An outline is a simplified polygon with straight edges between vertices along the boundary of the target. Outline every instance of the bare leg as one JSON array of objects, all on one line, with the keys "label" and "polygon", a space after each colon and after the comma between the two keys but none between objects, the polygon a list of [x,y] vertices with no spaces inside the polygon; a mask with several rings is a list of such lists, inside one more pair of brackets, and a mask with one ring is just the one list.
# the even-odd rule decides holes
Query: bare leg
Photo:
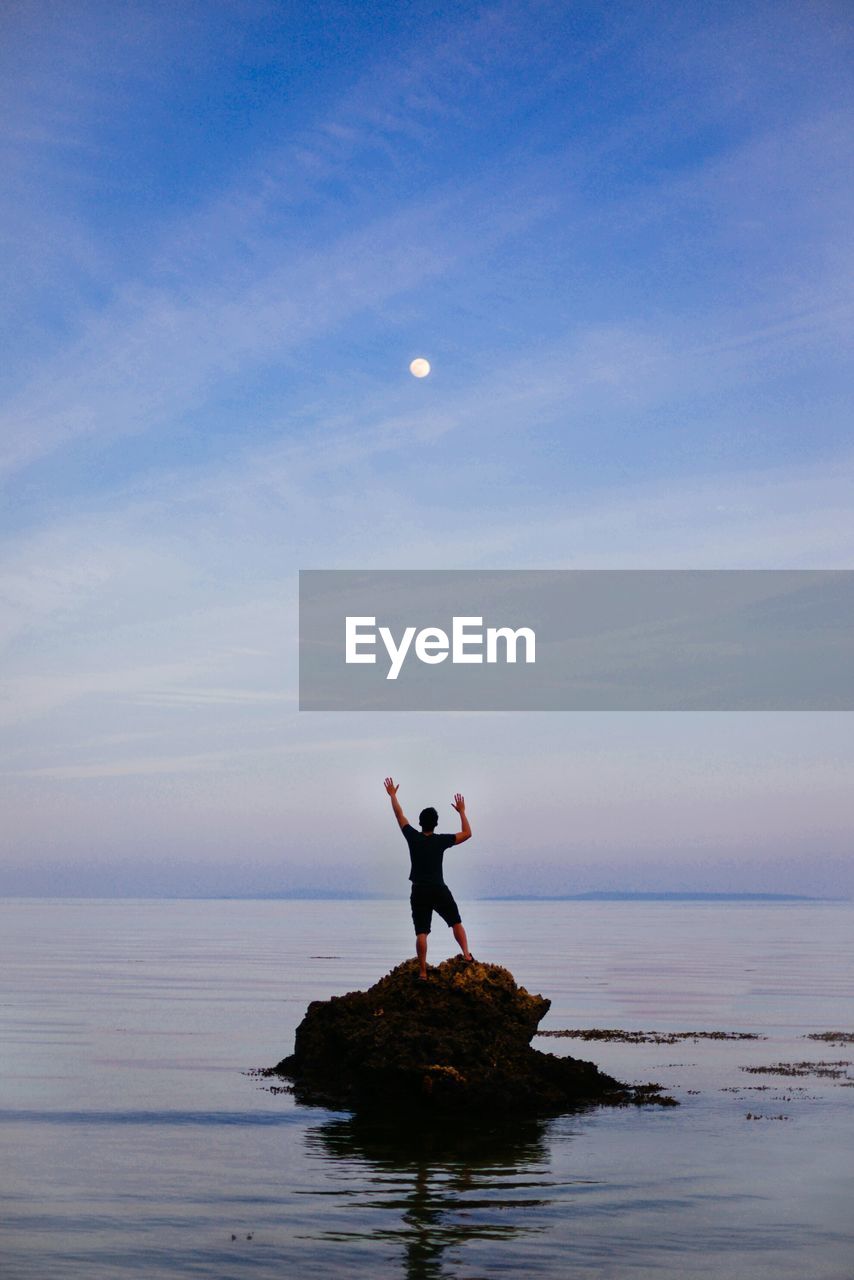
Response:
[{"label": "bare leg", "polygon": [[423,979],[427,976],[426,958],[427,956],[428,934],[424,933],[420,933],[416,935],[416,952],[419,964],[419,977]]},{"label": "bare leg", "polygon": [[467,938],[465,930],[461,922],[452,927],[453,936],[462,950],[464,958],[468,960],[472,958],[469,951]]}]

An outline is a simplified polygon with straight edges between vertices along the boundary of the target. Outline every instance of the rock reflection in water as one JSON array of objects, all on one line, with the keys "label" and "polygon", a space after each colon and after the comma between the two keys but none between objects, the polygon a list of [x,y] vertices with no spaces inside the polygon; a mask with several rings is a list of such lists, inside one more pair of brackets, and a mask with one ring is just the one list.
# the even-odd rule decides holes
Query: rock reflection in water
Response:
[{"label": "rock reflection in water", "polygon": [[503,1240],[546,1229],[542,1211],[551,1204],[548,1148],[545,1140],[550,1121],[532,1118],[472,1123],[462,1119],[381,1121],[357,1117],[327,1121],[306,1134],[310,1152],[335,1163],[336,1176],[344,1176],[346,1186],[336,1193],[345,1197],[354,1217],[353,1227],[321,1233],[326,1240],[372,1239],[400,1243],[403,1249],[402,1273],[406,1280],[446,1280],[449,1253],[471,1241]]}]

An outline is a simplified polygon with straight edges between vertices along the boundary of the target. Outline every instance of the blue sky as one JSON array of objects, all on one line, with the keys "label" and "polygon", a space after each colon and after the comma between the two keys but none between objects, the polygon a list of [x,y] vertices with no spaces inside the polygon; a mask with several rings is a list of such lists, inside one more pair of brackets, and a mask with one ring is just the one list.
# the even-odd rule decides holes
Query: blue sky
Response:
[{"label": "blue sky", "polygon": [[[464,893],[635,888],[851,893],[853,735],[850,715],[299,715],[295,705],[298,568],[635,567],[829,568],[852,567],[851,12],[847,4],[535,4],[10,3],[2,20],[0,476],[2,480],[0,798],[6,818],[0,892],[245,892],[340,887],[396,893],[402,874],[381,778],[393,772],[412,811],[466,791],[477,836],[454,881]],[[406,369],[415,354],[432,360],[431,378],[416,382]]]}]

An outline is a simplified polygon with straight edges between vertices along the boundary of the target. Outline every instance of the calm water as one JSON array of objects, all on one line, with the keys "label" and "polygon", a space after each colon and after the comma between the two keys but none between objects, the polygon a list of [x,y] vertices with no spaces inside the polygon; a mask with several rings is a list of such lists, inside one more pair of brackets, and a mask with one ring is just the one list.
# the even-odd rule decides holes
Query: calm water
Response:
[{"label": "calm water", "polygon": [[[465,914],[476,956],[509,966],[519,982],[554,1002],[542,1027],[754,1031],[768,1040],[633,1045],[541,1039],[538,1048],[592,1059],[625,1081],[659,1080],[683,1102],[679,1109],[598,1110],[537,1124],[500,1117],[470,1133],[361,1124],[346,1115],[302,1108],[245,1072],[290,1052],[294,1030],[309,1000],[370,984],[410,952],[406,903],[22,901],[0,901],[2,1095],[0,1102],[0,1273],[4,1278],[251,1277],[376,1275],[422,1280],[508,1276],[850,1280],[854,1273],[852,1206],[854,1068],[842,1065],[840,1077],[751,1074],[743,1066],[854,1060],[854,1047],[804,1040],[807,1032],[852,1029],[854,1006],[854,908],[850,905],[474,903]],[[444,931],[434,934],[433,961],[452,953]]]}]

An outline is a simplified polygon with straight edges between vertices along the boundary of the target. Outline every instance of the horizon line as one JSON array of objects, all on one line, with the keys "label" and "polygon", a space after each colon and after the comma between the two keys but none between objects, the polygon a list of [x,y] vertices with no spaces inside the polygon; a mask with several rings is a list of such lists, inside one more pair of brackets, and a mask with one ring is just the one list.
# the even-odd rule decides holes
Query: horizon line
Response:
[{"label": "horizon line", "polygon": [[[572,894],[495,894],[473,896],[468,901],[481,902],[673,902],[751,902],[843,903],[853,901],[849,895],[814,895],[757,891],[734,892],[700,891],[642,891],[598,890]],[[103,895],[64,893],[42,893],[10,892],[0,893],[0,900],[67,901],[359,901],[399,901],[401,895],[355,891],[338,891],[307,888],[280,892],[230,893],[122,893]]]}]

